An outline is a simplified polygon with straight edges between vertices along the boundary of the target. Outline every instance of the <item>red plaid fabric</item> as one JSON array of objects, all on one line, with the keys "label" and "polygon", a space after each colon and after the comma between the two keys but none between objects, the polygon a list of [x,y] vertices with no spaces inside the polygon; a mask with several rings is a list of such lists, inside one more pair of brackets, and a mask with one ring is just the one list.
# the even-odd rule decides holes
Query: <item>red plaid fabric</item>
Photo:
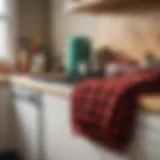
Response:
[{"label": "red plaid fabric", "polygon": [[135,118],[138,104],[138,98],[140,95],[145,93],[160,92],[160,70],[155,70],[150,69],[146,70],[139,70],[131,73],[127,73],[119,77],[112,78],[108,79],[98,80],[88,80],[80,83],[76,87],[73,93],[72,118],[73,125],[74,131],[102,144],[108,147],[117,151],[126,151],[128,145],[131,139],[134,127]]}]

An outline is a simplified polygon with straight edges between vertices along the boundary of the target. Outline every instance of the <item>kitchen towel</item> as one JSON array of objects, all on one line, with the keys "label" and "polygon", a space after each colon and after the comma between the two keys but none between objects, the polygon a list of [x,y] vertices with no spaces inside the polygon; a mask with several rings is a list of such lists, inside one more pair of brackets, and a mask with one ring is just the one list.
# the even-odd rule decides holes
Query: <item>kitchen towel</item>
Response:
[{"label": "kitchen towel", "polygon": [[97,80],[89,80],[79,83],[75,88],[73,93],[72,110],[72,120],[73,128],[75,132],[99,143],[109,148],[122,153],[126,152],[130,143],[132,138],[132,134],[134,130],[134,126],[139,102],[138,99],[141,94],[150,93],[160,93],[160,70],[146,69],[140,69],[135,71],[124,74],[123,75],[107,79]]}]

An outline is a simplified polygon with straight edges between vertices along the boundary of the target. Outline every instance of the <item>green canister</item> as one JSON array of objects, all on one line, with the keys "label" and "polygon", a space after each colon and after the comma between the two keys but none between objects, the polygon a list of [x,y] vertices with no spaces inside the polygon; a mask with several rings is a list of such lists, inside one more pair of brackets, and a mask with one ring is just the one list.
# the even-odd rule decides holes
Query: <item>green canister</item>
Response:
[{"label": "green canister", "polygon": [[89,65],[91,49],[91,42],[88,37],[78,36],[74,36],[70,37],[70,38],[68,42],[68,45],[66,57],[67,61],[67,68],[66,66],[67,73],[72,73],[77,74],[79,73],[78,69],[79,71],[79,66],[83,61],[84,63],[84,61],[88,63],[88,65]]}]

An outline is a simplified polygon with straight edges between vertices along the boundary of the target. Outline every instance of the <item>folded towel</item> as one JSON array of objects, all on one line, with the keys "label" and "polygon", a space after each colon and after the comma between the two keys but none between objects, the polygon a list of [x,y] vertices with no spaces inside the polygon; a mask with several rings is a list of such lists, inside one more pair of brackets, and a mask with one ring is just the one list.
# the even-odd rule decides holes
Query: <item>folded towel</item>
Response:
[{"label": "folded towel", "polygon": [[125,152],[126,151],[131,140],[135,122],[138,105],[138,98],[140,95],[145,93],[160,92],[160,70],[147,69],[143,70],[142,69],[133,72],[124,74],[120,76],[107,79],[97,80],[88,80],[80,83],[76,87],[73,93],[72,116],[72,120],[73,128],[76,133],[80,134],[100,143],[115,151]]}]

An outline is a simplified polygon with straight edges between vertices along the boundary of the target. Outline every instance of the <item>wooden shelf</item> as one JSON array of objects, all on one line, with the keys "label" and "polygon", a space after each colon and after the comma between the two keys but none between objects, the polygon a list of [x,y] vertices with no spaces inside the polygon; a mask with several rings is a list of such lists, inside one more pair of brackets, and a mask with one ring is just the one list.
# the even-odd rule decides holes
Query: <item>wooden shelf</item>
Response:
[{"label": "wooden shelf", "polygon": [[150,111],[152,111],[156,113],[160,113],[160,95],[149,95],[147,96],[148,95],[141,97],[140,100],[140,106],[144,109]]},{"label": "wooden shelf", "polygon": [[78,12],[89,11],[91,9],[92,11],[94,7],[96,10],[97,6],[99,6],[102,2],[102,0],[97,0],[90,2],[92,1],[87,1],[87,0],[83,2],[68,2],[65,7],[65,9],[69,12]]},{"label": "wooden shelf", "polygon": [[68,2],[65,6],[65,10],[68,12],[103,12],[124,11],[122,10],[129,11],[127,10],[131,11],[133,8],[133,11],[136,7],[137,11],[139,8],[140,12],[142,9],[151,9],[156,7],[160,8],[160,1],[158,0],[83,0],[83,2]]}]

